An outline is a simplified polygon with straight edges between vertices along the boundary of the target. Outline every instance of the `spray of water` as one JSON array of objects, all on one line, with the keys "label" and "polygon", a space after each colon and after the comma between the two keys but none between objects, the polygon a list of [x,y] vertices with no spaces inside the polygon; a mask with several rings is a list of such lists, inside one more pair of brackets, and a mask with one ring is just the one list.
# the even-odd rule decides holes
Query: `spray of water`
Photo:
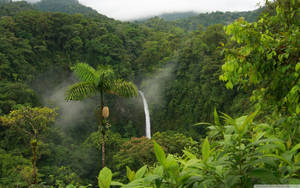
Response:
[{"label": "spray of water", "polygon": [[141,91],[139,91],[140,94],[143,100],[145,114],[146,124],[146,137],[150,139],[151,139],[151,130],[150,117],[148,105],[145,97],[143,92]]}]

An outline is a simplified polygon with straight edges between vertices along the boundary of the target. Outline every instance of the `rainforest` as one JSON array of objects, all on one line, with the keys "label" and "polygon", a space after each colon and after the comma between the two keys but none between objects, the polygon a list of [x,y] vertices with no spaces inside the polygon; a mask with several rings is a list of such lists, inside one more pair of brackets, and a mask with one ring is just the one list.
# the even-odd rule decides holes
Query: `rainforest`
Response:
[{"label": "rainforest", "polygon": [[113,187],[132,188],[249,188],[264,184],[300,186],[300,0],[282,0],[266,1],[254,11],[196,13],[192,12],[163,14],[148,18],[125,21],[110,18],[75,0],[43,0],[33,3],[22,1],[0,0],[0,188],[90,188],[94,187],[105,188]]}]

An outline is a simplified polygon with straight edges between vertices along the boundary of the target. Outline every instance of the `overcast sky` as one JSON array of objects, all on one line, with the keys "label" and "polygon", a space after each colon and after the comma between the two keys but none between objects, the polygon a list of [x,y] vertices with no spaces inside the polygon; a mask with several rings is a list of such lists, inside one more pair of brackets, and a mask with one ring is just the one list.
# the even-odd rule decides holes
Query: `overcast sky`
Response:
[{"label": "overcast sky", "polygon": [[[79,0],[80,3],[96,10],[100,13],[112,18],[120,20],[130,20],[138,18],[153,16],[158,15],[163,13],[178,12],[190,11],[201,12],[224,11],[244,11],[253,10],[258,8],[257,4],[259,3],[262,5],[265,0]],[[36,2],[40,0],[25,0],[31,2]]]},{"label": "overcast sky", "polygon": [[193,11],[200,12],[223,11],[242,11],[253,10],[257,8],[257,3],[261,3],[265,1],[261,0],[79,0],[79,2],[96,10],[100,13],[113,18],[121,20],[128,20],[133,19],[139,17],[144,17],[156,15],[163,13],[170,12],[174,12]]}]

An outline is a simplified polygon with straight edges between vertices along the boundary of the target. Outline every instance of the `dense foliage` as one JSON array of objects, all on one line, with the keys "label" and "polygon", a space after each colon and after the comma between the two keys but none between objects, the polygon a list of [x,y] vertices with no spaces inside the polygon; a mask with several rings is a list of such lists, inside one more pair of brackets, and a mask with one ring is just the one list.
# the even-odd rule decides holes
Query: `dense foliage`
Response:
[{"label": "dense foliage", "polygon": [[254,11],[238,12],[221,12],[201,13],[198,14],[193,12],[175,13],[167,14],[163,14],[159,16],[150,19],[139,21],[138,22],[149,24],[153,23],[151,22],[165,22],[164,26],[165,25],[172,25],[180,28],[186,31],[193,31],[198,30],[199,25],[205,26],[206,27],[212,25],[218,24],[222,24],[226,25],[231,23],[237,19],[241,17],[244,17],[246,21],[252,22],[256,21],[261,13],[264,9],[265,8],[260,8]]},{"label": "dense foliage", "polygon": [[[0,5],[0,187],[43,187],[47,186],[60,187],[108,187],[112,185],[124,187],[251,187],[255,184],[272,183],[282,184],[299,183],[300,167],[299,70],[299,1],[287,0],[268,2],[264,9],[248,12],[227,13],[217,12],[204,14],[176,19],[171,21],[157,17],[137,22],[121,22],[108,18],[81,4],[76,0],[43,0],[36,4],[1,0]],[[144,92],[149,104],[153,134],[151,140],[144,137],[144,114],[141,98],[124,99],[114,96],[119,95],[129,97],[138,94],[134,84]],[[101,113],[104,105],[109,107],[109,117],[103,121]],[[105,154],[107,167],[103,168],[100,160]],[[77,103],[64,100],[81,100]]]}]

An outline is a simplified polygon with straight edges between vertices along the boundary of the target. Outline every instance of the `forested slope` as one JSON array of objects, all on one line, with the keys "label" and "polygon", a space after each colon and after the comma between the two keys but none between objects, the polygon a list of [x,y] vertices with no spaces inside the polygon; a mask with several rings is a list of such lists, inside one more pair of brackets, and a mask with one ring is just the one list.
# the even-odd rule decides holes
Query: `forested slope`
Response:
[{"label": "forested slope", "polygon": [[[230,114],[233,119],[259,108],[263,112],[257,117],[260,121],[271,119],[269,128],[273,126],[277,137],[289,144],[288,149],[297,144],[297,129],[293,129],[299,122],[295,114],[296,107],[292,105],[293,101],[298,101],[296,87],[294,94],[290,94],[286,101],[275,107],[276,100],[268,100],[275,96],[272,92],[265,95],[254,95],[260,100],[265,96],[269,105],[263,106],[264,102],[256,103],[254,96],[250,99],[253,91],[259,94],[260,89],[274,89],[255,85],[244,87],[248,79],[239,81],[243,77],[239,75],[224,77],[224,70],[231,74],[247,72],[247,66],[242,70],[227,68],[231,61],[230,50],[239,47],[222,28],[242,15],[251,21],[256,20],[260,10],[246,13],[220,13],[204,14],[194,17],[171,21],[166,21],[160,18],[154,18],[138,23],[116,21],[81,5],[75,0],[56,1],[52,0],[44,0],[36,5],[22,2],[0,4],[0,154],[1,170],[0,185],[25,187],[33,183],[32,168],[32,146],[39,147],[36,153],[38,184],[65,187],[69,184],[77,185],[97,185],[97,176],[100,169],[101,148],[103,143],[95,115],[96,108],[99,103],[99,96],[78,102],[65,102],[65,93],[68,86],[78,81],[74,76],[72,67],[80,62],[86,63],[96,69],[100,66],[109,66],[115,72],[116,78],[131,81],[144,92],[149,104],[151,118],[153,137],[163,148],[165,152],[177,156],[184,154],[191,156],[183,149],[197,156],[203,155],[199,146],[208,133],[210,141],[218,140],[222,146],[222,128],[216,128],[218,132],[210,132],[206,126],[194,126],[199,122],[214,122],[219,126],[231,121],[220,121],[213,109]],[[125,99],[105,94],[105,105],[109,106],[110,112],[109,123],[111,125],[105,137],[107,166],[115,172],[114,178],[125,183],[134,179],[124,177],[127,165],[135,171],[145,164],[155,165],[155,153],[152,141],[144,137],[144,114],[141,98]],[[29,134],[23,134],[14,126],[21,123],[17,121],[23,115],[13,116],[24,113],[42,113],[42,127],[47,124],[50,129],[42,129],[39,141],[32,140]],[[285,95],[293,84],[293,80],[284,84],[290,88],[282,90],[282,95],[276,95],[275,99],[283,100],[280,96]],[[290,56],[282,56],[282,58],[296,58],[297,49],[291,45]],[[250,57],[247,50],[242,52],[241,62],[246,59],[253,60],[256,54]],[[294,64],[281,70],[291,72],[299,70]],[[273,15],[275,11],[273,3],[265,12]],[[254,77],[250,77],[256,83],[262,78],[260,73]],[[256,131],[253,135],[261,134],[252,123],[248,125]],[[274,172],[278,165],[276,159],[271,165]],[[226,147],[237,143],[233,140],[225,144]],[[250,136],[241,141],[247,146]],[[284,129],[279,125],[280,121],[290,129]],[[264,132],[267,138],[272,138],[273,134]],[[227,152],[233,155],[238,151],[233,149]],[[219,78],[228,81],[226,86]],[[44,109],[45,105],[55,111]],[[276,33],[276,24],[271,32]],[[228,181],[233,176],[225,175]],[[228,133],[233,134],[232,129],[227,129]],[[273,55],[265,58],[272,60]],[[284,105],[289,103],[292,109]],[[274,112],[273,116],[264,116]],[[240,122],[245,119],[239,119],[235,122]],[[276,45],[269,48],[275,50]],[[262,68],[258,65],[254,70]],[[237,23],[243,23],[241,18]],[[53,120],[54,114],[58,119]]]},{"label": "forested slope", "polygon": [[246,21],[253,22],[257,20],[265,8],[263,7],[257,9],[253,11],[235,12],[219,12],[221,11],[206,13],[199,13],[197,14],[193,12],[189,13],[190,12],[184,13],[177,13],[163,14],[155,17],[140,21],[137,21],[137,23],[141,23],[150,26],[155,27],[159,27],[159,25],[170,25],[175,26],[182,29],[186,31],[194,31],[199,29],[199,26],[204,26],[206,27],[211,25],[220,24],[227,25],[231,23],[240,17],[244,17]]}]

